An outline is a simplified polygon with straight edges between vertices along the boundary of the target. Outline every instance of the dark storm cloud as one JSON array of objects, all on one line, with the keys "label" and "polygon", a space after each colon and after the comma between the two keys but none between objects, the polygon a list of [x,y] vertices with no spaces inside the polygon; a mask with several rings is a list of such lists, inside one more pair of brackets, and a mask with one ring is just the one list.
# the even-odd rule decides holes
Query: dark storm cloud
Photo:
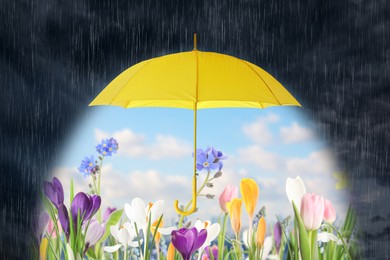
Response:
[{"label": "dark storm cloud", "polygon": [[[389,194],[389,157],[390,137],[388,116],[390,112],[389,64],[390,56],[390,5],[388,1],[284,1],[188,1],[100,1],[4,1],[0,1],[0,39],[1,125],[1,173],[0,183],[1,209],[1,259],[19,258],[26,254],[26,229],[34,212],[39,185],[45,177],[61,149],[65,138],[85,110],[88,103],[107,83],[124,69],[141,60],[164,54],[192,49],[192,32],[199,32],[198,49],[230,54],[258,64],[279,79],[301,102],[307,115],[317,122],[322,135],[353,180],[356,208],[367,208],[373,191],[380,189],[377,199],[382,199]],[[388,236],[372,236],[363,232],[368,257],[389,255],[385,242],[389,240]],[[368,210],[361,210],[362,229],[369,229],[372,222],[378,229],[385,224],[381,219],[387,217],[389,209],[383,206],[374,219]],[[368,177],[375,182],[358,181],[363,177]]]}]

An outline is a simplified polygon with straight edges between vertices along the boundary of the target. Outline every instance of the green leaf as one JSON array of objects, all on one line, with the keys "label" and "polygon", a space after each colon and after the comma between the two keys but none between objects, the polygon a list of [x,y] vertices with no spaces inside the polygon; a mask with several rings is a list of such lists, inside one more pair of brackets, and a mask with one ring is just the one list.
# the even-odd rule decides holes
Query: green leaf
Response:
[{"label": "green leaf", "polygon": [[123,213],[123,209],[119,209],[121,210],[117,210],[112,213],[111,214],[109,218],[106,222],[105,232],[101,239],[97,242],[100,243],[101,243],[105,241],[109,235],[110,233],[110,227],[117,224],[121,218],[121,217]]},{"label": "green leaf", "polygon": [[297,221],[299,233],[300,252],[302,257],[302,260],[310,260],[311,258],[311,253],[308,236],[306,229],[298,211],[296,207],[294,202],[292,202],[294,210],[295,218]]},{"label": "green leaf", "polygon": [[73,179],[71,179],[70,186],[70,204],[69,204],[70,206],[72,202],[74,197],[74,186]]},{"label": "green leaf", "polygon": [[161,217],[159,219],[153,235],[152,242],[150,243],[152,243],[150,251],[151,250],[152,250],[154,246],[155,242],[155,238],[157,234],[158,230],[159,227],[160,229],[161,220],[162,222],[163,215],[161,215]]},{"label": "green leaf", "polygon": [[299,259],[298,238],[299,231],[298,230],[298,222],[296,218],[294,216],[294,233],[293,235],[291,231],[291,238],[293,242],[292,244],[293,244],[294,255],[294,259],[297,260]]},{"label": "green leaf", "polygon": [[94,250],[92,249],[94,248],[89,248],[86,253],[86,254],[88,257],[89,258],[93,259],[97,259],[97,257]]}]

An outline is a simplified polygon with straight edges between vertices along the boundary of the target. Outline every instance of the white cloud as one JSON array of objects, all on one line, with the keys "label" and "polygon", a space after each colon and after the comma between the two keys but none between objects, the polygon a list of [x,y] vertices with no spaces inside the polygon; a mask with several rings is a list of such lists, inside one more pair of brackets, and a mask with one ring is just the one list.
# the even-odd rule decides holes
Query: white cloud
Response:
[{"label": "white cloud", "polygon": [[253,145],[248,147],[242,148],[238,150],[238,156],[240,161],[244,163],[252,163],[265,170],[274,171],[280,168],[281,166],[281,162],[283,162],[282,158],[275,154],[271,152],[264,150],[261,146],[257,145]]},{"label": "white cloud", "polygon": [[293,143],[305,141],[313,139],[314,135],[313,131],[311,129],[300,126],[298,123],[294,122],[293,123],[290,127],[281,127],[280,131],[280,135],[284,143]]},{"label": "white cloud", "polygon": [[95,136],[97,141],[99,142],[103,139],[111,136],[118,140],[119,145],[119,149],[118,154],[129,157],[145,157],[149,159],[156,160],[166,158],[179,158],[191,155],[192,147],[190,143],[184,140],[175,137],[171,135],[156,135],[153,143],[147,143],[145,135],[136,133],[130,129],[124,129],[120,131],[115,132],[111,134],[100,130],[95,128]]},{"label": "white cloud", "polygon": [[[214,187],[204,189],[203,194],[211,194],[216,195],[212,201],[201,196],[198,200],[199,211],[188,218],[193,222],[198,218],[204,220],[219,216],[220,212],[218,197],[227,185],[234,185],[238,187],[242,178],[253,178],[259,183],[260,195],[256,211],[264,205],[266,206],[268,221],[272,222],[276,220],[275,215],[284,216],[291,215],[293,212],[285,194],[285,183],[287,175],[293,177],[299,174],[303,179],[309,192],[314,192],[331,199],[340,214],[341,219],[345,216],[345,210],[348,203],[344,191],[338,191],[334,189],[335,181],[331,176],[331,172],[327,172],[330,168],[319,164],[317,168],[308,166],[317,163],[323,158],[323,164],[330,163],[327,151],[322,151],[310,154],[306,159],[264,159],[264,162],[290,162],[289,166],[282,164],[275,166],[281,174],[260,174],[261,171],[255,170],[246,164],[242,165],[241,159],[231,155],[224,165],[223,175],[213,181]],[[153,202],[162,198],[166,204],[166,224],[173,224],[178,218],[173,206],[174,200],[179,199],[179,204],[186,204],[191,198],[192,177],[188,175],[169,174],[152,169],[141,171],[137,170],[126,172],[118,171],[111,164],[103,165],[101,182],[102,208],[113,206],[123,209],[124,203],[130,203],[133,198],[140,197],[146,202]],[[58,168],[53,172],[63,183],[67,198],[69,198],[69,192],[70,179],[74,178],[75,192],[83,191],[87,192],[90,178],[85,178],[74,168]],[[198,188],[203,181],[206,173],[200,172],[198,180]],[[247,225],[247,216],[243,205],[243,226]],[[263,152],[259,147],[254,146],[250,152],[254,154],[256,150]],[[317,175],[322,171],[318,170],[325,167],[324,175]],[[288,172],[286,167],[290,167]],[[67,205],[69,204],[66,198]]]},{"label": "white cloud", "polygon": [[331,176],[331,174],[337,171],[337,167],[335,162],[331,154],[328,150],[320,150],[322,151],[311,152],[307,157],[301,158],[286,158],[286,168],[287,172],[294,174],[300,174],[304,173],[311,174],[322,175],[323,177],[327,176]]},{"label": "white cloud", "polygon": [[[156,170],[122,172],[114,169],[112,165],[108,164],[103,166],[101,184],[102,208],[104,209],[108,206],[112,207],[123,208],[125,203],[130,203],[133,198],[138,197],[142,199],[146,202],[153,202],[160,199],[164,200],[166,204],[165,216],[167,224],[171,224],[177,220],[177,214],[174,208],[174,201],[178,199],[180,205],[186,205],[191,198],[192,177],[187,175],[175,175],[163,173]],[[239,187],[240,180],[244,177],[247,177],[245,171],[235,171],[232,166],[232,163],[227,162],[225,166],[228,166],[221,177],[213,181],[214,187],[204,189],[203,194],[212,194],[216,197],[212,200],[203,197],[199,197],[198,202],[198,212],[191,215],[190,220],[194,223],[197,218],[204,220],[219,216],[221,211],[218,200],[219,196],[227,185],[235,185]],[[69,195],[70,179],[74,180],[75,193],[82,191],[89,192],[88,183],[92,182],[90,177],[85,178],[78,172],[76,168],[57,168],[53,170],[53,175],[58,177],[62,183],[64,187],[66,199],[66,205],[69,206]],[[198,178],[198,187],[204,180],[206,173],[201,171]]]},{"label": "white cloud", "polygon": [[[174,217],[175,213],[172,205],[174,200],[184,196],[182,194],[191,195],[188,188],[191,182],[190,178],[182,176],[172,175],[164,175],[164,174],[152,169],[145,171],[134,171],[126,173],[114,169],[112,165],[108,164],[102,167],[101,190],[102,208],[109,206],[114,206],[122,209],[125,203],[130,203],[133,198],[138,197],[142,198],[146,202],[153,202],[159,199],[165,200],[169,209],[167,213],[169,217]],[[64,187],[66,198],[69,198],[70,179],[74,180],[75,193],[82,191],[89,192],[88,184],[93,182],[90,177],[85,178],[74,168],[58,168],[54,170],[53,175],[58,177],[62,183]],[[69,200],[66,200],[66,205],[69,205]],[[180,201],[183,203],[186,201]]]},{"label": "white cloud", "polygon": [[252,140],[257,143],[264,144],[270,144],[273,138],[273,135],[269,129],[268,130],[268,125],[279,121],[279,117],[277,115],[273,114],[269,114],[268,116],[259,118],[254,122],[247,124],[243,125],[243,130],[246,136],[247,136]]}]

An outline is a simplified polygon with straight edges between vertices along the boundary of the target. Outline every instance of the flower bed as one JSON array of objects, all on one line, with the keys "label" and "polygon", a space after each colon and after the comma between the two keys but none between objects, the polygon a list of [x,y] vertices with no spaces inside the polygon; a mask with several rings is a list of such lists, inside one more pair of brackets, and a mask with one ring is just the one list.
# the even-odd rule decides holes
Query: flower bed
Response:
[{"label": "flower bed", "polygon": [[[351,207],[347,213],[344,224],[338,228],[333,225],[336,215],[332,202],[314,193],[307,193],[303,180],[298,177],[294,179],[286,178],[286,193],[294,213],[293,219],[289,216],[283,220],[265,215],[265,207],[256,213],[259,196],[259,187],[255,180],[243,177],[238,187],[229,184],[219,196],[221,215],[218,223],[212,223],[207,220],[195,220],[192,225],[184,216],[180,216],[174,226],[167,226],[164,220],[165,202],[161,200],[146,204],[141,198],[134,198],[130,204],[125,204],[122,209],[106,208],[102,214],[100,190],[103,160],[117,152],[119,145],[115,139],[111,138],[102,141],[96,148],[99,155],[97,161],[93,156],[84,158],[78,170],[92,181],[87,192],[75,193],[72,181],[70,187],[69,207],[65,205],[64,191],[61,182],[55,177],[49,182],[44,183],[42,200],[46,209],[40,215],[35,228],[35,236],[32,243],[37,258],[46,259],[203,259],[357,259],[359,255],[358,245],[355,236],[356,217]],[[213,195],[201,193],[205,187],[212,187],[213,183],[222,176],[223,162],[227,157],[221,152],[211,147],[204,150],[198,148],[196,169],[199,173],[206,172],[206,178],[197,191],[197,196],[203,196],[212,199]],[[249,228],[242,231],[242,211],[243,203],[249,222]],[[187,210],[191,204],[191,200],[183,209]],[[272,229],[268,223],[275,222]],[[232,232],[228,232],[229,222]]]}]

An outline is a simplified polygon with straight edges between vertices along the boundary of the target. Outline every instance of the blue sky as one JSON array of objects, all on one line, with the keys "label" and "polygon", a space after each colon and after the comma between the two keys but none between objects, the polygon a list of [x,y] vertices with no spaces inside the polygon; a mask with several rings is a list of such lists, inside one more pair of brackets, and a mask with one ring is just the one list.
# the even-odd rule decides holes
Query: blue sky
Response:
[{"label": "blue sky", "polygon": [[[120,149],[116,155],[105,159],[102,182],[103,204],[109,206],[123,207],[124,202],[130,203],[132,198],[137,197],[152,201],[163,198],[167,204],[167,215],[173,219],[175,215],[172,205],[174,198],[184,202],[189,201],[193,163],[191,155],[193,149],[193,111],[184,109],[148,108],[125,109],[117,107],[88,107],[84,117],[71,134],[60,160],[55,165],[54,174],[59,176],[66,187],[72,177],[75,181],[76,189],[87,191],[89,180],[76,171],[84,156],[97,155],[95,147],[101,139],[113,136],[118,139]],[[227,184],[239,185],[240,179],[244,177],[254,178],[259,184],[261,192],[258,209],[265,204],[271,218],[277,214],[284,216],[292,213],[284,191],[286,178],[300,175],[305,182],[308,191],[315,192],[332,200],[341,216],[349,204],[347,192],[333,189],[336,181],[332,176],[333,172],[340,170],[324,144],[316,135],[315,124],[305,118],[302,107],[273,107],[265,109],[206,109],[198,111],[198,130],[197,139],[198,149],[213,146],[228,155],[223,171],[223,176],[215,181],[215,188],[206,192],[218,196]],[[200,210],[194,217],[207,218],[218,215],[219,211],[218,200],[206,200],[201,197],[199,206]],[[204,178],[204,173],[200,173],[200,179]],[[202,210],[202,207],[214,210]]]},{"label": "blue sky", "polygon": [[[59,163],[60,166],[78,165],[83,156],[95,154],[96,139],[95,134],[95,129],[99,129],[109,134],[122,129],[131,128],[134,132],[143,134],[148,138],[147,142],[151,142],[153,137],[157,134],[170,135],[188,141],[192,146],[193,142],[193,111],[185,109],[157,108],[144,108],[126,109],[119,107],[88,107],[82,123],[78,125],[70,138],[64,153]],[[274,107],[266,109],[204,109],[198,111],[197,134],[197,148],[205,148],[211,145],[231,155],[237,148],[251,144],[252,140],[245,135],[242,130],[244,125],[271,114],[281,118],[278,122],[268,124],[270,132],[277,133],[281,126],[289,126],[296,121],[300,126],[314,130],[315,124],[305,119],[300,107]],[[276,139],[267,145],[268,150],[282,155],[289,156],[293,154],[297,156],[306,156],[311,152],[325,147],[324,143],[318,139],[300,143],[285,144]],[[192,158],[185,158],[175,163],[192,165]],[[167,161],[154,161],[159,168],[165,166]],[[136,168],[142,167],[143,160],[138,158]],[[125,161],[119,162],[119,158],[116,167],[124,167]],[[171,172],[176,170],[170,168]],[[126,150],[132,147],[125,147]]]}]

